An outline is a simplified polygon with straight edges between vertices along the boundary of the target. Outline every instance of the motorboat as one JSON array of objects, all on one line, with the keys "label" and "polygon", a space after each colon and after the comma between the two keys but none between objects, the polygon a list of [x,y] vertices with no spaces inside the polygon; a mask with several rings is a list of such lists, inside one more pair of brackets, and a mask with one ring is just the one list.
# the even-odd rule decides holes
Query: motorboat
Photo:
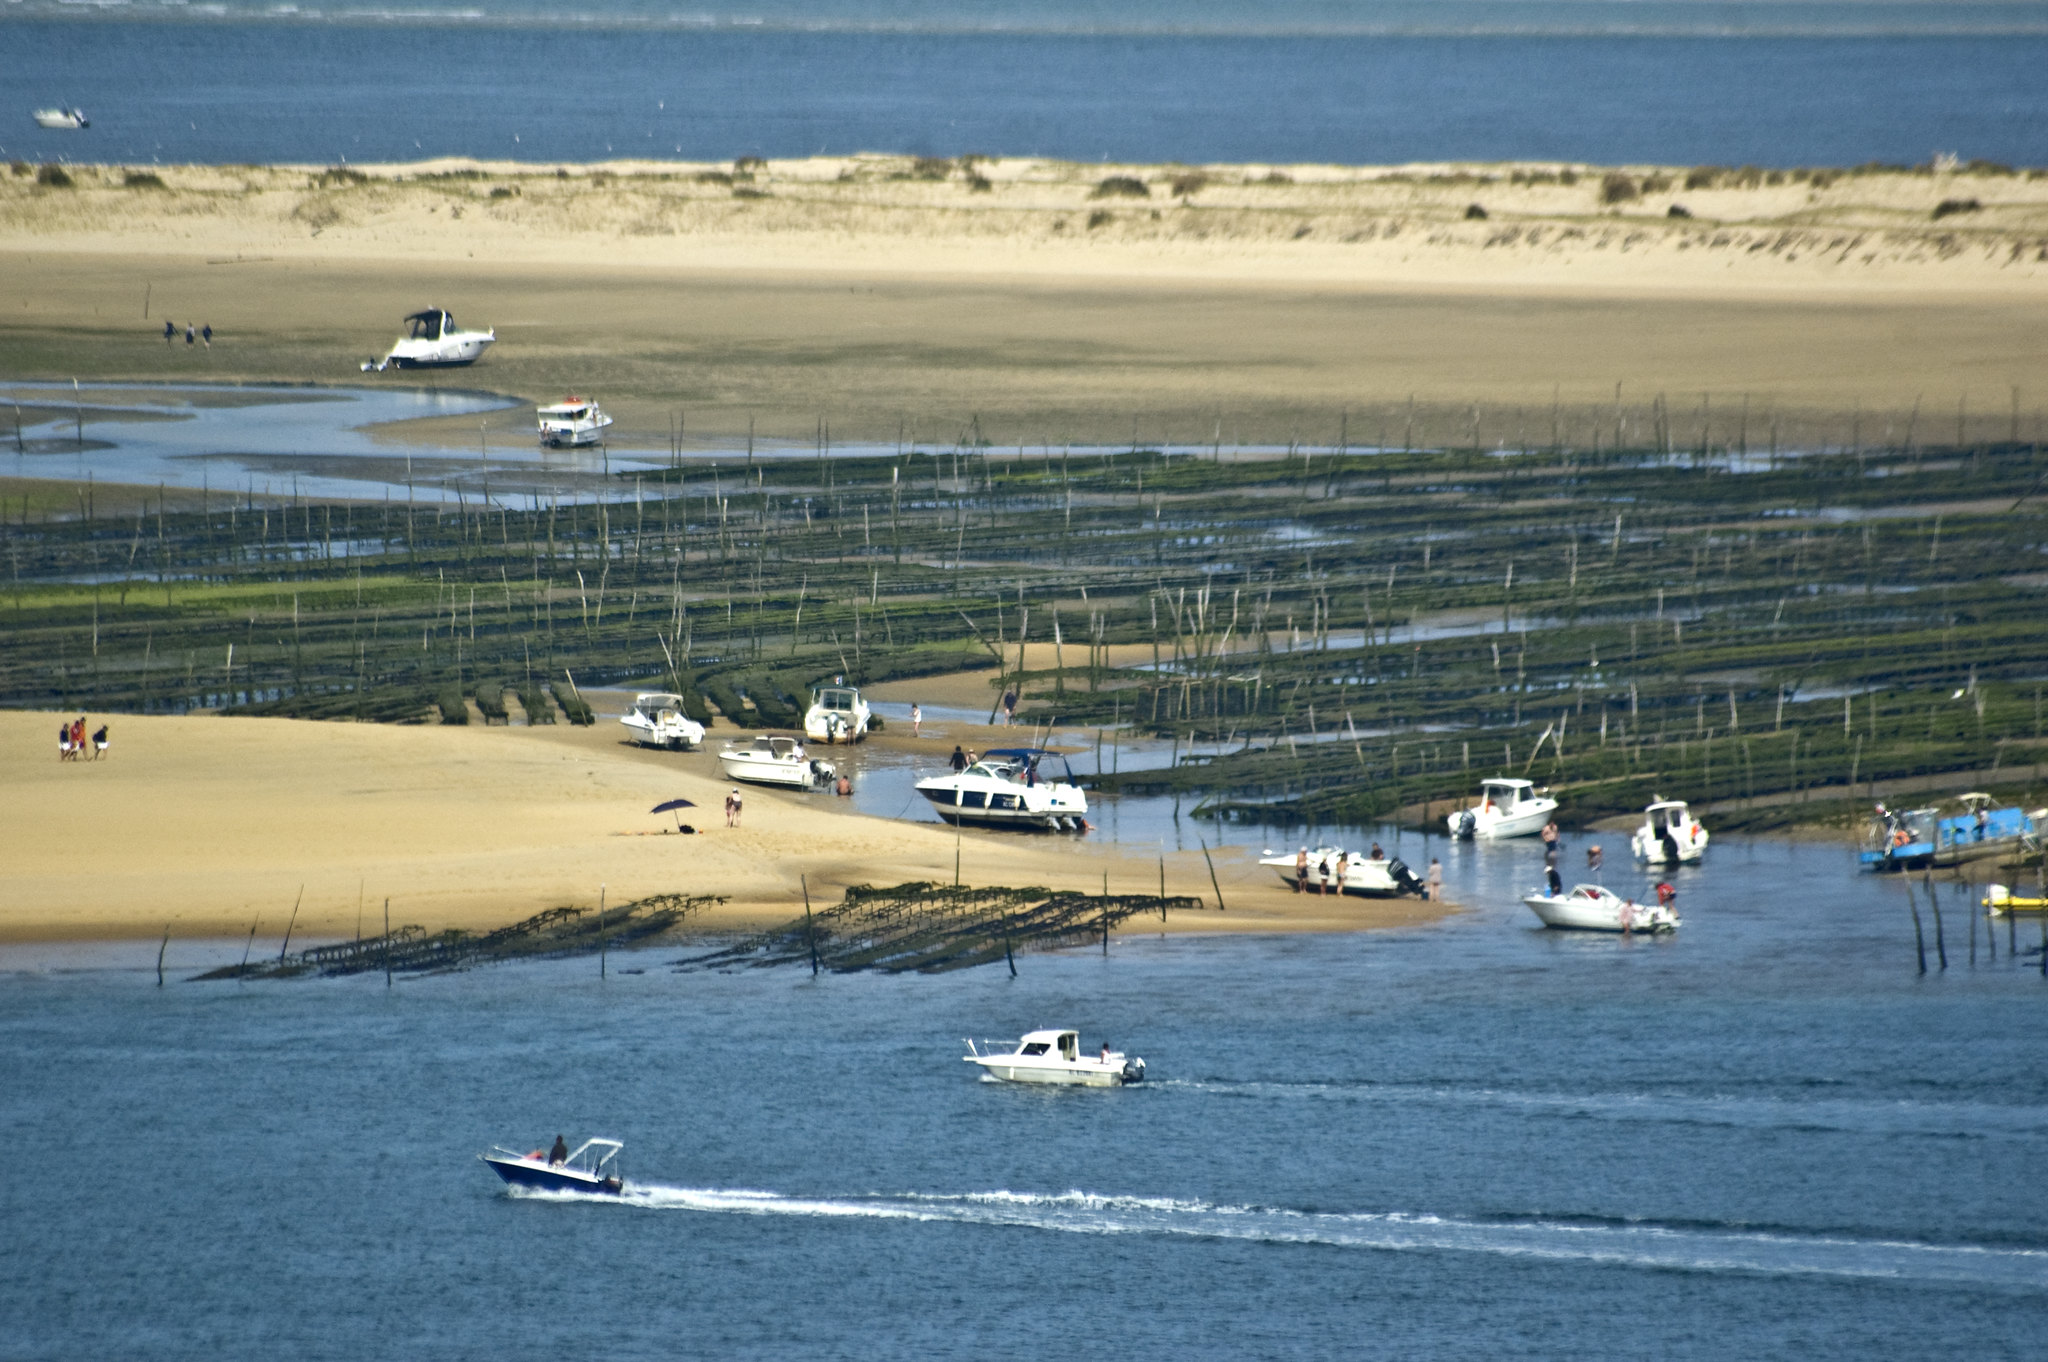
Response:
[{"label": "motorboat", "polygon": [[1451,836],[1463,840],[1512,838],[1536,833],[1544,827],[1558,807],[1557,801],[1525,779],[1499,777],[1482,781],[1481,802],[1466,809],[1454,811],[1446,818]]},{"label": "motorboat", "polygon": [[1878,873],[1946,867],[2035,847],[2038,831],[2036,817],[2017,807],[1992,808],[1992,795],[1972,791],[1957,797],[1965,812],[1944,817],[1936,807],[1894,812],[1879,803],[1872,820],[1865,850],[1860,855],[1861,868]]},{"label": "motorboat", "polygon": [[363,371],[381,371],[393,366],[403,369],[465,366],[474,363],[495,340],[495,330],[484,332],[460,330],[451,313],[441,309],[429,309],[405,317],[408,332],[398,339],[384,358],[373,363],[366,361],[361,366]]},{"label": "motorboat", "polygon": [[1077,1030],[1040,1030],[1027,1033],[1016,1042],[965,1040],[969,1052],[963,1061],[981,1066],[985,1074],[1001,1080],[1024,1083],[1098,1087],[1108,1087],[1139,1083],[1145,1078],[1145,1061],[1109,1048],[1106,1042],[1096,1054],[1080,1055]]},{"label": "motorboat", "polygon": [[802,744],[795,737],[758,735],[743,743],[728,744],[718,756],[726,777],[737,781],[802,789],[830,784],[838,774],[833,764],[809,758]]},{"label": "motorboat", "polygon": [[1533,891],[1521,900],[1550,928],[1629,933],[1662,933],[1675,931],[1681,924],[1675,909],[1667,902],[1649,905],[1626,900],[1599,885],[1579,884],[1566,893],[1553,895],[1543,891]]},{"label": "motorboat", "polygon": [[807,739],[827,744],[860,742],[867,736],[872,716],[871,707],[856,688],[839,684],[817,686],[812,692],[812,702],[804,715],[804,728]]},{"label": "motorboat", "polygon": [[2017,893],[2004,884],[1993,883],[1987,886],[1987,892],[1981,903],[1993,917],[2011,914],[2040,914],[2048,911],[2048,896],[2025,896]]},{"label": "motorboat", "polygon": [[1709,832],[1690,814],[1685,800],[1659,800],[1647,805],[1643,823],[1632,836],[1632,847],[1636,858],[1652,865],[1674,865],[1700,861],[1709,840]]},{"label": "motorboat", "polygon": [[946,823],[964,826],[1003,827],[1081,831],[1086,829],[1087,802],[1063,756],[1059,756],[1064,778],[1051,782],[1040,777],[1041,763],[1054,754],[1038,748],[993,749],[963,769],[917,782],[915,787]]},{"label": "motorboat", "polygon": [[[1401,859],[1353,854],[1337,847],[1321,847],[1307,852],[1307,887],[1318,890],[1327,889],[1360,896],[1386,898],[1409,894],[1425,896],[1428,888]],[[1298,855],[1266,850],[1258,863],[1275,869],[1283,882],[1291,887],[1296,884]]]},{"label": "motorboat", "polygon": [[629,712],[619,720],[639,744],[677,750],[694,750],[702,744],[706,728],[685,714],[683,697],[669,693],[641,693],[636,696]]},{"label": "motorboat", "polygon": [[617,1162],[623,1143],[613,1139],[591,1138],[560,1160],[551,1159],[547,1150],[537,1150],[523,1154],[496,1146],[478,1157],[495,1171],[507,1185],[520,1189],[610,1195],[620,1194],[624,1184]]},{"label": "motorboat", "polygon": [[571,394],[561,402],[540,406],[536,409],[540,445],[552,448],[575,447],[603,443],[605,429],[614,423],[614,419],[603,411],[596,401]]},{"label": "motorboat", "polygon": [[60,107],[34,110],[31,115],[38,127],[54,130],[81,130],[90,127],[89,120],[81,110],[75,107],[65,108]]}]

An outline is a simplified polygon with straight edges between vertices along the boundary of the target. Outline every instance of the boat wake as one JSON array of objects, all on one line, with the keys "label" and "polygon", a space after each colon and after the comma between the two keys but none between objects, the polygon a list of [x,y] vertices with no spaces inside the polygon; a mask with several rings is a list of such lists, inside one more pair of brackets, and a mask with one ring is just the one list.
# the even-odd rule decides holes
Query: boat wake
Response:
[{"label": "boat wake", "polygon": [[1183,1091],[1238,1098],[1344,1101],[1388,1105],[1480,1106],[1513,1109],[1560,1118],[1767,1130],[1917,1136],[1941,1139],[2035,1139],[2048,1134],[2048,1108],[2032,1105],[1926,1100],[1669,1093],[1655,1091],[1580,1093],[1431,1084],[1361,1082],[1170,1079],[1146,1085],[1159,1092]]},{"label": "boat wake", "polygon": [[1338,1213],[1223,1205],[1183,1199],[1104,1195],[1080,1191],[1046,1194],[1000,1191],[960,1194],[801,1196],[762,1190],[691,1188],[642,1183],[615,1197],[550,1196],[638,1208],[718,1214],[1002,1226],[1075,1234],[1183,1237],[1375,1250],[1470,1253],[1673,1271],[1921,1282],[1952,1282],[2014,1292],[2048,1292],[2048,1249],[1934,1243],[1605,1220],[1469,1219],[1414,1213]]}]

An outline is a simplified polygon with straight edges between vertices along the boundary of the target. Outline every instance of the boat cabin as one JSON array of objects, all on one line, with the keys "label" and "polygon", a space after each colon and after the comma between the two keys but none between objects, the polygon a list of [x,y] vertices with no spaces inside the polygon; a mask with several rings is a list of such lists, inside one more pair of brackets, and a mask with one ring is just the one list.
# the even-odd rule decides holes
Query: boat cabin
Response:
[{"label": "boat cabin", "polygon": [[408,324],[408,339],[438,341],[447,335],[451,335],[457,330],[452,314],[440,309],[431,309],[407,316],[405,320]]},{"label": "boat cabin", "polygon": [[571,396],[560,403],[539,406],[536,410],[539,417],[570,421],[579,421],[589,419],[592,414],[594,405],[591,401]]},{"label": "boat cabin", "polygon": [[1019,1042],[1016,1054],[1025,1057],[1045,1057],[1055,1053],[1061,1060],[1072,1062],[1078,1059],[1078,1031],[1061,1031],[1045,1030],[1028,1033]]},{"label": "boat cabin", "polygon": [[1482,803],[1504,812],[1511,811],[1524,802],[1535,800],[1535,787],[1530,780],[1510,778],[1494,778],[1482,781]]},{"label": "boat cabin", "polygon": [[813,704],[825,710],[851,714],[856,710],[860,697],[858,689],[850,687],[826,686],[813,690]]},{"label": "boat cabin", "polygon": [[1667,827],[1675,831],[1686,827],[1689,821],[1689,810],[1686,801],[1656,801],[1647,806],[1645,812],[1646,821],[1653,827]]}]

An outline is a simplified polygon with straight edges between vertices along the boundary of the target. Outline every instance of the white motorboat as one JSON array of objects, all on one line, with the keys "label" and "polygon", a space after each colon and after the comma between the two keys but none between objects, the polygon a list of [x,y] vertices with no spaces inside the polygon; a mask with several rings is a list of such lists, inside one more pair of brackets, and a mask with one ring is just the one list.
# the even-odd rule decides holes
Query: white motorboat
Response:
[{"label": "white motorboat", "polygon": [[872,715],[870,705],[855,687],[834,684],[819,686],[812,691],[812,702],[804,717],[804,731],[810,740],[827,744],[860,742],[867,736]]},{"label": "white motorboat", "polygon": [[1532,834],[1541,830],[1558,807],[1557,801],[1525,779],[1501,777],[1483,780],[1480,803],[1447,815],[1447,825],[1452,836],[1461,840],[1510,838]]},{"label": "white motorboat", "polygon": [[90,127],[89,120],[81,110],[75,107],[67,108],[34,109],[31,116],[39,127],[54,130],[80,130]]},{"label": "white motorboat", "polygon": [[719,760],[726,776],[731,780],[801,789],[830,784],[838,774],[832,764],[811,759],[800,742],[792,737],[757,735],[744,744],[734,743],[721,750]]},{"label": "white motorboat", "polygon": [[407,333],[399,338],[381,361],[362,363],[362,370],[381,372],[392,365],[401,369],[464,366],[474,363],[495,340],[495,330],[484,332],[460,330],[450,312],[440,309],[429,309],[406,317]]},{"label": "white motorboat", "polygon": [[536,409],[540,444],[551,448],[574,447],[603,443],[605,429],[614,423],[614,419],[603,411],[596,401],[582,398],[572,394],[559,403],[540,406]]},{"label": "white motorboat", "polygon": [[682,697],[668,693],[643,693],[636,696],[631,709],[620,721],[640,744],[676,750],[694,750],[700,746],[705,736],[704,726],[686,715]]},{"label": "white motorboat", "polygon": [[[1328,846],[1308,851],[1306,887],[1320,891],[1326,886],[1336,892],[1368,897],[1387,898],[1407,894],[1426,895],[1427,887],[1400,858],[1373,858]],[[1297,879],[1298,854],[1277,853],[1268,849],[1258,863],[1276,869],[1283,883],[1293,887]]]},{"label": "white motorboat", "polygon": [[981,1066],[985,1073],[997,1079],[1023,1083],[1101,1087],[1140,1083],[1145,1075],[1145,1061],[1114,1050],[1105,1043],[1097,1054],[1080,1055],[1077,1030],[1042,1030],[1030,1032],[1015,1042],[965,1040],[969,1052],[963,1061]]},{"label": "white motorboat", "polygon": [[1623,899],[1601,886],[1581,883],[1567,893],[1556,895],[1534,890],[1522,900],[1550,928],[1629,933],[1639,932],[1658,933],[1675,931],[1681,924],[1675,909],[1666,904],[1646,905]]},{"label": "white motorboat", "polygon": [[616,1162],[623,1145],[614,1139],[592,1138],[560,1158],[552,1158],[549,1151],[537,1150],[524,1154],[498,1147],[478,1156],[509,1185],[516,1188],[618,1195],[624,1187]]},{"label": "white motorboat", "polygon": [[993,749],[964,769],[919,781],[915,786],[945,822],[957,825],[1082,831],[1086,826],[1087,802],[1063,756],[1059,758],[1064,778],[1050,783],[1039,776],[1040,765],[1050,752],[1034,749]]},{"label": "white motorboat", "polygon": [[1632,845],[1636,858],[1652,865],[1675,865],[1699,861],[1709,841],[1709,833],[1689,812],[1686,802],[1681,800],[1657,800],[1646,807],[1644,822],[1633,834]]}]

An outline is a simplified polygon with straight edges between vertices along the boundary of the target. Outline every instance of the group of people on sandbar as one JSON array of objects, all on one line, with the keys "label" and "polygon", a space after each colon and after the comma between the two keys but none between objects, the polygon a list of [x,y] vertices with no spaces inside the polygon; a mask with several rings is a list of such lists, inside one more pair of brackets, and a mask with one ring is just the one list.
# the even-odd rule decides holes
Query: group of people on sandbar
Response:
[{"label": "group of people on sandbar", "polygon": [[60,761],[70,761],[84,759],[96,760],[107,755],[109,748],[108,725],[103,723],[91,736],[89,748],[84,715],[74,721],[60,724],[59,739]]}]

